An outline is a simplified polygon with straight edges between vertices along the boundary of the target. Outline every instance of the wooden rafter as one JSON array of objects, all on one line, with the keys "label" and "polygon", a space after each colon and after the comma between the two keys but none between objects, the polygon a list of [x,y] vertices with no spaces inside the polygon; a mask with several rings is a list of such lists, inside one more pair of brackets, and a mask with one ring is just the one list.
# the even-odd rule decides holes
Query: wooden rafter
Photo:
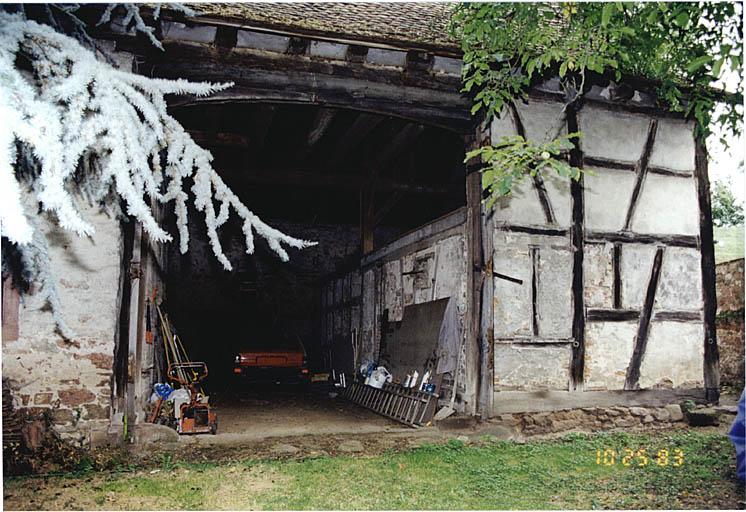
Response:
[{"label": "wooden rafter", "polygon": [[296,153],[296,159],[301,160],[308,156],[327,131],[336,114],[336,109],[320,108],[315,116],[307,135],[301,146]]},{"label": "wooden rafter", "polygon": [[365,113],[361,113],[357,117],[336,146],[334,152],[328,162],[329,167],[333,167],[340,163],[354,148],[382,122],[385,118],[381,116]]}]

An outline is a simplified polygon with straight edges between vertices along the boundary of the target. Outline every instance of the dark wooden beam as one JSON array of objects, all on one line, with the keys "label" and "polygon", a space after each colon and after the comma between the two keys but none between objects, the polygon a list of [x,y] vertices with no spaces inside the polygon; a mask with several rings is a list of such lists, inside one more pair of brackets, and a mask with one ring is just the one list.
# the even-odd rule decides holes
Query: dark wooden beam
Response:
[{"label": "dark wooden beam", "polygon": [[694,322],[703,322],[703,313],[699,311],[659,311],[654,313],[653,320],[658,321]]},{"label": "dark wooden beam", "polygon": [[616,309],[622,309],[622,277],[621,273],[622,257],[622,248],[620,243],[615,243],[613,246],[613,255],[612,259],[613,273],[613,307]]},{"label": "dark wooden beam", "polygon": [[558,228],[545,228],[533,226],[525,226],[505,224],[496,224],[497,229],[505,231],[538,235],[547,236],[568,236],[571,230]]},{"label": "dark wooden beam", "polygon": [[204,131],[198,130],[187,130],[194,141],[201,146],[214,147],[230,147],[247,148],[251,145],[248,137],[237,133]]},{"label": "dark wooden beam", "polygon": [[290,37],[288,45],[286,52],[289,55],[306,55],[310,42],[308,39],[299,37]]},{"label": "dark wooden beam", "polygon": [[[244,183],[286,186],[296,186],[314,188],[324,188],[344,190],[359,190],[370,183],[369,177],[358,173],[344,174],[325,174],[316,169],[310,168],[288,169],[252,168],[240,169],[218,168],[218,172],[228,181],[236,180]],[[435,185],[404,182],[384,177],[378,177],[372,186],[375,190],[435,196],[452,196],[456,197],[462,193],[461,187],[457,185]]]},{"label": "dark wooden beam", "polygon": [[717,341],[716,320],[717,305],[716,288],[715,260],[711,203],[708,170],[708,159],[707,150],[704,142],[697,138],[695,142],[695,174],[699,211],[701,250],[701,264],[704,322],[704,380],[707,399],[716,403],[719,399],[720,374],[719,369],[719,354]]},{"label": "dark wooden beam", "polygon": [[321,140],[331,124],[336,114],[336,109],[320,108],[315,116],[305,140],[296,154],[296,159],[301,160],[308,156],[315,146]]},{"label": "dark wooden beam", "polygon": [[216,34],[214,42],[218,47],[226,49],[231,49],[235,47],[237,43],[237,37],[238,29],[234,27],[222,26],[217,27]]},{"label": "dark wooden beam", "polygon": [[[555,217],[544,181],[540,171],[534,174],[532,178],[547,224],[552,225],[556,224]],[[516,106],[514,102],[509,102],[509,109],[516,128],[517,134],[526,139],[527,139],[526,131]]]},{"label": "dark wooden beam", "polygon": [[623,321],[637,321],[640,315],[640,311],[636,310],[608,309],[588,309],[586,319],[590,321],[622,322]]},{"label": "dark wooden beam", "polygon": [[[585,248],[585,228],[584,193],[583,178],[582,173],[579,180],[571,180],[570,189],[572,204],[572,210],[571,214],[572,222],[570,233],[573,255],[572,280],[573,313],[572,330],[572,356],[571,369],[572,389],[582,388],[584,379],[585,345],[585,337],[584,268],[583,264]],[[578,118],[579,103],[575,102],[566,106],[567,133],[574,133],[579,131]],[[573,145],[569,157],[570,165],[579,168],[583,168],[584,164],[582,151],[577,140],[573,140]]]},{"label": "dark wooden beam", "polygon": [[468,98],[460,93],[460,80],[456,77],[445,77],[437,74],[406,72],[383,69],[372,69],[364,64],[346,61],[332,62],[280,54],[268,56],[252,50],[234,48],[229,52],[212,46],[165,41],[163,52],[146,48],[128,48],[144,57],[143,73],[164,78],[186,78],[194,81],[233,82],[235,86],[204,98],[175,99],[174,105],[202,102],[284,102],[321,104],[329,107],[348,108],[390,115],[445,128],[461,134],[469,132],[474,126],[474,120],[469,111],[470,103]]},{"label": "dark wooden beam", "polygon": [[629,365],[627,369],[624,388],[626,390],[635,390],[639,389],[640,369],[645,352],[648,339],[650,325],[655,298],[661,270],[665,247],[658,247],[654,258],[650,277],[642,310],[640,314],[638,328],[633,351]]},{"label": "dark wooden beam", "polygon": [[532,318],[532,335],[536,337],[540,336],[539,327],[538,295],[539,275],[539,262],[540,256],[538,247],[530,247],[530,254],[532,266],[531,297],[532,304],[531,308]]},{"label": "dark wooden beam", "polygon": [[699,247],[699,240],[698,236],[688,235],[647,234],[642,234],[622,231],[616,232],[586,231],[586,241],[591,242],[600,242],[650,244],[662,245],[676,247],[680,247],[695,248]]},{"label": "dark wooden beam", "polygon": [[[480,163],[472,161],[467,164],[466,175],[466,199],[467,217],[465,226],[466,230],[467,266],[467,301],[465,321],[466,337],[465,341],[464,382],[464,392],[462,396],[467,414],[476,414],[480,392],[480,370],[484,365],[485,353],[482,341],[482,292],[484,280],[485,256],[483,250],[482,185]],[[469,151],[481,146],[484,142],[480,133],[465,137],[466,150]]]},{"label": "dark wooden beam", "polygon": [[385,118],[381,116],[367,113],[361,113],[356,118],[350,127],[346,132],[344,137],[339,140],[331,157],[327,163],[331,167],[338,165],[351,151],[361,143],[363,139],[369,135]]},{"label": "dark wooden beam", "polygon": [[654,118],[650,123],[642,154],[635,167],[635,171],[637,175],[631,198],[629,207],[626,214],[624,230],[629,230],[631,225],[648,168],[648,163],[653,147],[657,131],[658,120]]},{"label": "dark wooden beam", "polygon": [[[584,161],[587,167],[599,167],[605,169],[624,170],[622,171],[636,172],[637,163],[620,161],[611,159],[596,157],[585,157]],[[655,166],[647,165],[647,173],[675,177],[680,177],[684,178],[689,177],[693,174],[694,170],[676,170],[661,166]]]},{"label": "dark wooden beam", "polygon": [[[597,309],[587,309],[587,321],[612,322],[639,321],[641,314],[641,310],[625,309],[606,309],[601,308]],[[694,322],[702,321],[702,313],[698,311],[657,311],[653,313],[652,320],[657,321]]]}]

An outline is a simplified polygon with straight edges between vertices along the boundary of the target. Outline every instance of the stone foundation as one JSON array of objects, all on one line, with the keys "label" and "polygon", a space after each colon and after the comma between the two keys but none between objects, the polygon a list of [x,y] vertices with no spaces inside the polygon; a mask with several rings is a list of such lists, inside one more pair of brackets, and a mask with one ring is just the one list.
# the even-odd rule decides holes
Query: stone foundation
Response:
[{"label": "stone foundation", "polygon": [[581,431],[594,431],[609,430],[619,428],[627,429],[635,427],[664,427],[685,420],[681,408],[677,403],[662,407],[595,407],[547,412],[532,413],[503,414],[489,421],[512,430],[515,433],[527,435],[537,435],[576,430]]}]

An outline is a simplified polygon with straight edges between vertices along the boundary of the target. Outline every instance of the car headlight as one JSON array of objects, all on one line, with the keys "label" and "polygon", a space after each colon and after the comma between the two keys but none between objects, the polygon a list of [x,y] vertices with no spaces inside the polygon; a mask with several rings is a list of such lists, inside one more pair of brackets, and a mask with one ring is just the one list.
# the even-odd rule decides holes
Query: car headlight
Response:
[{"label": "car headlight", "polygon": [[241,360],[240,355],[236,355],[234,361],[236,364],[240,363]]}]

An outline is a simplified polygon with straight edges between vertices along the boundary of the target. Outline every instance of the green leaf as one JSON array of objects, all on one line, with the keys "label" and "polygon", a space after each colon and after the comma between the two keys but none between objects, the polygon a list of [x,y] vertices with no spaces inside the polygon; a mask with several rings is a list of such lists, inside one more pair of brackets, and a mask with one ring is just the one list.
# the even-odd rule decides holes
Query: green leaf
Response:
[{"label": "green leaf", "polygon": [[612,3],[606,3],[603,8],[602,13],[602,18],[601,25],[606,27],[611,19],[613,12],[617,7]]},{"label": "green leaf", "polygon": [[559,71],[559,75],[560,77],[564,77],[567,71],[568,66],[568,62],[566,61],[565,61],[560,65]]},{"label": "green leaf", "polygon": [[722,66],[723,65],[725,60],[724,58],[721,58],[716,61],[714,65],[713,64],[712,74],[715,78],[719,77]]},{"label": "green leaf", "polygon": [[691,61],[686,69],[688,73],[692,73],[696,71],[705,65],[713,60],[713,57],[708,55],[703,55]]},{"label": "green leaf", "polygon": [[676,16],[674,20],[677,25],[682,28],[685,28],[689,21],[689,15],[685,12],[681,12]]}]

